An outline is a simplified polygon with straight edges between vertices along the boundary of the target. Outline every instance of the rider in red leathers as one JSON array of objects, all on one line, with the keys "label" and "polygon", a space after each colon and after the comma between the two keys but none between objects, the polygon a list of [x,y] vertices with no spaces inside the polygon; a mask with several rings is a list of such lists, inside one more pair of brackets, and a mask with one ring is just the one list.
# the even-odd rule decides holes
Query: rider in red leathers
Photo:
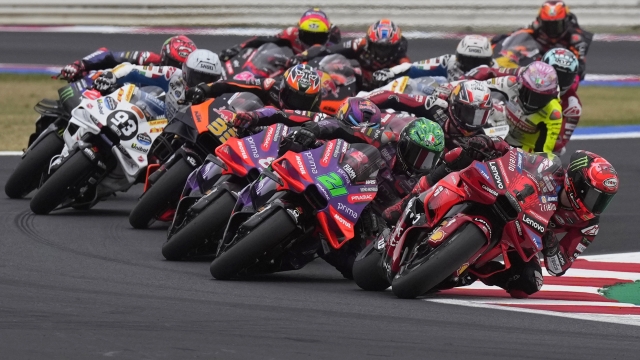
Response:
[{"label": "rider in red leathers", "polygon": [[[533,163],[523,164],[524,168],[533,171],[545,170],[554,176],[545,176],[542,186],[555,188],[558,194],[557,203],[554,215],[550,220],[542,238],[543,246],[542,253],[547,271],[554,276],[561,276],[570,268],[572,264],[594,240],[599,230],[599,217],[617,192],[619,184],[618,176],[612,165],[603,158],[591,152],[578,150],[571,157],[569,167],[563,170],[559,158],[553,155],[540,153]],[[502,139],[492,139],[482,134],[469,139],[466,150],[460,147],[451,150],[444,155],[444,162],[426,176],[422,177],[410,194],[401,201],[404,205],[411,199],[428,189],[451,172],[463,169],[471,164],[473,160],[484,161],[503,156],[511,147]],[[486,285],[503,287],[513,298],[525,298],[541,289],[543,280],[540,264],[536,257],[526,263],[515,251],[509,251],[508,256],[512,266],[508,269],[481,279]],[[504,265],[496,261],[492,261],[475,271],[488,274],[503,269]],[[476,280],[475,276],[467,275],[451,286],[461,286],[470,284]],[[489,158],[484,154],[492,154]]]},{"label": "rider in red leathers", "polygon": [[95,52],[62,68],[60,78],[70,81],[78,80],[92,71],[110,69],[115,67],[123,63],[130,63],[134,65],[154,65],[180,67],[186,59],[196,48],[195,44],[187,37],[183,35],[168,38],[163,45],[160,54],[147,51],[130,51],[114,52],[110,51],[106,48],[100,48]]},{"label": "rider in red leathers", "polygon": [[305,12],[301,18],[297,27],[289,27],[274,36],[253,37],[239,45],[224,50],[220,52],[220,61],[227,61],[238,54],[242,49],[250,47],[256,48],[266,43],[273,43],[279,46],[286,46],[291,48],[295,55],[307,50],[310,46],[317,45],[332,45],[341,42],[341,33],[339,28],[335,25],[331,24],[326,14],[318,8],[312,8]]}]

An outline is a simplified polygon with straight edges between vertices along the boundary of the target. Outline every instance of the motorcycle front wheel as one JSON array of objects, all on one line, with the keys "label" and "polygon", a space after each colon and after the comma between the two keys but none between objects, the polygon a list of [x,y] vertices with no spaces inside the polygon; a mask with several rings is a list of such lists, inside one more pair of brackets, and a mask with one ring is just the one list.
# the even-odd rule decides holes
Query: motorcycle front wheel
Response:
[{"label": "motorcycle front wheel", "polygon": [[162,253],[165,259],[172,261],[180,260],[188,256],[188,254],[202,245],[207,237],[215,236],[219,232],[223,232],[233,210],[236,200],[232,195],[225,191],[216,199],[211,202],[206,208],[187,224],[170,238],[167,241],[162,247]]},{"label": "motorcycle front wheel", "polygon": [[64,141],[53,131],[47,135],[34,147],[25,155],[7,181],[5,185],[5,192],[8,197],[15,199],[22,198],[38,187],[42,175],[48,170],[51,158],[60,153],[64,146]]},{"label": "motorcycle front wheel", "polygon": [[237,274],[244,269],[254,264],[259,257],[279,244],[296,229],[296,226],[291,218],[285,209],[280,209],[266,218],[249,233],[242,238],[237,240],[236,244],[220,255],[210,264],[210,271],[213,277],[219,280],[227,280]]},{"label": "motorcycle front wheel", "polygon": [[382,261],[382,254],[373,248],[374,243],[370,243],[358,256],[353,265],[353,278],[357,286],[366,291],[383,291],[390,287],[391,285],[383,272],[381,261]]},{"label": "motorcycle front wheel", "polygon": [[65,199],[71,195],[71,191],[94,169],[95,165],[84,155],[82,151],[78,151],[62,164],[57,170],[43,185],[32,199],[30,203],[30,208],[35,214],[44,215],[49,213],[61,204]]},{"label": "motorcycle front wheel", "polygon": [[175,207],[179,200],[186,181],[193,169],[183,158],[172,165],[141,197],[139,201],[131,212],[129,217],[129,221],[132,226],[137,229],[144,229],[149,227],[155,220],[160,215],[172,206]]},{"label": "motorcycle front wheel", "polygon": [[392,291],[397,297],[405,299],[413,299],[427,292],[449,277],[474,255],[478,251],[484,246],[487,240],[485,235],[478,227],[471,223],[467,223],[461,227],[440,245],[423,257],[418,258],[406,265],[392,281]]}]

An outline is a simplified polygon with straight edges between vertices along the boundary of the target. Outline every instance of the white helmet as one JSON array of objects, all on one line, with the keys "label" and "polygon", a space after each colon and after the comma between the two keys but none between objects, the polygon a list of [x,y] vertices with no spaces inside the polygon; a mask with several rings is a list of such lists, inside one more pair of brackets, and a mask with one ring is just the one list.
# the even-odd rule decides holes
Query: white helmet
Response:
[{"label": "white helmet", "polygon": [[209,50],[197,49],[191,53],[183,64],[182,69],[182,75],[188,87],[196,86],[201,83],[209,83],[214,82],[222,78],[223,74],[222,67],[218,55]]},{"label": "white helmet", "polygon": [[484,65],[491,66],[493,61],[492,57],[493,55],[493,50],[489,39],[483,36],[477,35],[467,35],[459,43],[456,50],[456,60],[460,69],[465,73],[479,66]]}]

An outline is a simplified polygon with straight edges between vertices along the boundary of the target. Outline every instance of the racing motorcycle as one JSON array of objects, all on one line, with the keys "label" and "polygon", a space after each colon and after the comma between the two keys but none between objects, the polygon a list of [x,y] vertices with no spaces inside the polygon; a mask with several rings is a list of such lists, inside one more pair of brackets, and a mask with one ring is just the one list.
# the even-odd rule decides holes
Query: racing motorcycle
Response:
[{"label": "racing motorcycle", "polygon": [[538,43],[535,40],[529,33],[522,31],[517,31],[503,40],[499,53],[500,55],[495,60],[500,67],[511,68],[516,68],[528,65],[532,62],[538,60],[542,57]]},{"label": "racing motorcycle", "polygon": [[266,43],[257,48],[247,48],[243,49],[235,56],[224,63],[226,75],[228,79],[241,80],[247,80],[257,78],[270,78],[284,73],[287,59],[293,55],[292,49],[285,47],[280,47],[272,43]]},{"label": "racing motorcycle", "polygon": [[338,112],[340,104],[347,98],[355,96],[361,87],[361,82],[362,72],[357,60],[349,60],[340,54],[333,54],[317,59],[311,60],[308,65],[316,67],[325,74],[322,79],[322,99],[319,107],[321,112],[334,116]]},{"label": "racing motorcycle", "polygon": [[278,157],[280,145],[291,129],[281,124],[274,124],[257,134],[241,138],[231,138],[223,145],[217,148],[214,155],[208,156],[204,164],[191,173],[186,183],[172,223],[169,229],[167,242],[162,247],[163,256],[168,260],[179,260],[189,256],[210,254],[215,253],[219,241],[222,237],[226,225],[233,211],[241,212],[241,203],[235,206],[236,202],[250,192],[250,184]]},{"label": "racing motorcycle", "polygon": [[235,129],[227,125],[235,116],[235,112],[244,112],[262,108],[264,105],[258,97],[250,93],[227,93],[216,98],[212,98],[200,104],[190,106],[178,112],[154,142],[150,153],[159,160],[159,164],[152,164],[147,169],[144,191],[129,217],[130,224],[135,228],[146,228],[155,221],[171,221],[177,203],[184,185],[185,181],[193,169],[201,165],[206,157],[227,140],[237,135]]},{"label": "racing motorcycle", "polygon": [[[520,149],[513,148],[503,156],[488,162],[474,162],[462,171],[451,173],[425,192],[410,200],[393,230],[384,233],[368,245],[357,257],[353,269],[354,280],[360,288],[372,291],[381,291],[392,285],[393,294],[401,298],[415,298],[433,289],[448,288],[457,283],[458,279],[469,274],[484,278],[511,267],[507,255],[508,250],[515,251],[527,262],[542,250],[542,236],[557,205],[557,195],[552,181],[551,161],[546,160],[536,169],[528,169],[536,160],[537,155],[525,153]],[[489,273],[482,272],[479,268],[501,255],[505,260],[505,268]]]},{"label": "racing motorcycle", "polygon": [[33,109],[40,115],[35,124],[37,130],[29,136],[28,147],[23,154],[20,162],[5,184],[5,193],[10,198],[22,198],[38,187],[41,183],[43,177],[47,172],[51,158],[58,154],[62,151],[64,144],[62,133],[67,125],[73,109],[80,104],[83,98],[90,99],[95,99],[101,96],[99,92],[92,90],[88,90],[99,73],[86,76],[80,80],[67,84],[58,90],[59,100],[43,99]]},{"label": "racing motorcycle", "polygon": [[79,209],[89,209],[99,200],[118,191],[125,191],[144,175],[148,162],[148,154],[154,138],[158,136],[166,124],[166,119],[159,118],[164,115],[164,104],[156,98],[158,88],[152,87],[140,89],[129,83],[105,97],[94,99],[83,99],[78,107],[71,111],[71,117],[63,135],[65,146],[59,156],[53,158],[49,170],[50,175],[30,202],[31,211],[37,214],[47,214],[59,206],[62,208],[70,206]]},{"label": "racing motorcycle", "polygon": [[240,223],[230,220],[209,271],[215,279],[228,279],[237,275],[268,273],[301,268],[316,257],[319,251],[325,254],[339,249],[348,244],[356,235],[356,229],[360,215],[377,193],[377,173],[383,161],[379,152],[375,147],[365,144],[351,144],[340,139],[327,142],[321,147],[299,153],[290,151],[270,164],[272,170],[264,169],[260,177],[246,194],[239,198],[243,207],[254,213],[246,220]]}]

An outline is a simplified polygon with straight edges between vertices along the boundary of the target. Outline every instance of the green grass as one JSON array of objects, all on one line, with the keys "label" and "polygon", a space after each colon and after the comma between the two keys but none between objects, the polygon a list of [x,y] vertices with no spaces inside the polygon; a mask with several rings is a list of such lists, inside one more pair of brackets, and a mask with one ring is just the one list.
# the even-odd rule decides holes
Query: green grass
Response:
[{"label": "green grass", "polygon": [[[34,122],[38,116],[33,109],[34,105],[43,98],[57,99],[57,89],[64,85],[64,81],[54,80],[44,75],[24,75],[0,74],[0,138],[0,150],[20,150],[26,147],[28,137],[34,130]],[[583,105],[583,114],[579,126],[609,125],[640,124],[640,87],[595,87],[581,87],[579,92]]]}]

